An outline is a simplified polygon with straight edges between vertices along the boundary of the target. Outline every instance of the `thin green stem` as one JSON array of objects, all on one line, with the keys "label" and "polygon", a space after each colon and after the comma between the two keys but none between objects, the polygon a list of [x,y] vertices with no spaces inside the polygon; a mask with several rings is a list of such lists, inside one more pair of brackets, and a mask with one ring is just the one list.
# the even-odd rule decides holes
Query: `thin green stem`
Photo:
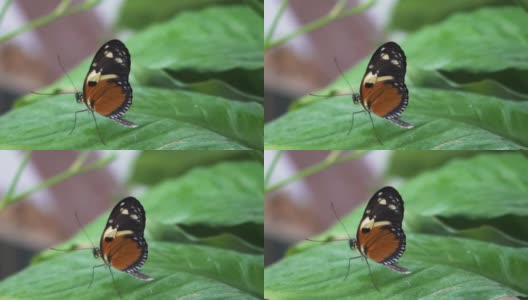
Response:
[{"label": "thin green stem", "polygon": [[265,179],[264,182],[264,186],[267,186],[277,164],[279,160],[282,155],[283,151],[282,150],[278,150],[275,154],[273,158],[270,166],[266,173]]},{"label": "thin green stem", "polygon": [[17,185],[20,179],[22,173],[25,168],[30,160],[32,151],[26,151],[24,154],[22,161],[19,166],[14,177],[12,182],[8,190],[3,202],[10,202],[10,200],[15,191]]},{"label": "thin green stem", "polygon": [[12,0],[5,0],[4,4],[1,9],[0,12],[0,25],[3,20],[8,9],[12,2]]},{"label": "thin green stem", "polygon": [[271,40],[272,39],[275,32],[278,24],[288,5],[289,0],[283,0],[279,9],[273,20],[270,28],[265,38],[265,45],[266,45],[270,44]]},{"label": "thin green stem", "polygon": [[94,170],[102,168],[106,166],[118,157],[114,154],[103,157],[91,164],[85,165],[79,165],[79,162],[85,161],[89,153],[90,152],[84,152],[79,155],[79,158],[74,161],[71,166],[62,173],[47,179],[41,182],[37,185],[11,198],[7,198],[0,204],[0,208],[4,207],[9,204],[15,202],[28,196],[36,192],[61,182],[75,176]]},{"label": "thin green stem", "polygon": [[365,151],[354,151],[349,154],[345,155],[339,156],[340,151],[334,151],[330,152],[328,156],[324,160],[319,163],[309,167],[302,170],[296,174],[277,183],[269,187],[265,187],[265,193],[272,192],[281,188],[288,184],[308,176],[312,175],[332,166],[349,160],[355,159],[364,155]]},{"label": "thin green stem", "polygon": [[61,17],[66,16],[88,10],[99,4],[103,0],[88,0],[80,4],[75,6],[69,7],[72,0],[62,0],[50,14],[34,20],[21,27],[10,32],[0,37],[0,43],[3,43],[11,39],[24,32],[33,30],[38,27],[49,23],[56,20]]},{"label": "thin green stem", "polygon": [[[344,6],[342,1],[337,2],[336,4],[329,13],[321,18],[303,26],[279,39],[273,42],[265,43],[265,50],[271,49],[276,47],[298,36],[319,28],[327,24],[345,17],[356,14],[360,13],[371,7],[377,0],[371,0],[352,8],[343,11]],[[338,9],[341,8],[341,11]]]}]

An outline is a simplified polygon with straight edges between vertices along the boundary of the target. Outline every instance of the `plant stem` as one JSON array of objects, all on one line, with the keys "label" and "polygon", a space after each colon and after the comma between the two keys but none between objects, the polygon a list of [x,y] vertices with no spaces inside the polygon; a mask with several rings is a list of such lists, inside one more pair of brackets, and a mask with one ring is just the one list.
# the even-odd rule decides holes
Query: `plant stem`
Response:
[{"label": "plant stem", "polygon": [[273,158],[270,166],[266,173],[265,179],[264,182],[264,186],[267,186],[277,164],[277,163],[282,155],[283,151],[282,150],[278,150],[275,154]]},{"label": "plant stem", "polygon": [[276,47],[298,36],[306,33],[332,22],[348,16],[360,13],[371,7],[377,0],[370,0],[347,10],[343,10],[345,1],[340,1],[336,3],[329,13],[321,18],[303,26],[281,38],[275,41],[271,42],[266,42],[264,46],[265,50],[271,49]]},{"label": "plant stem", "polygon": [[0,202],[0,209],[11,203],[15,202],[28,196],[38,191],[49,187],[72,177],[97,169],[103,168],[118,157],[113,153],[107,156],[103,157],[95,162],[91,164],[85,165],[84,164],[90,152],[84,152],[79,155],[79,157],[70,165],[71,166],[62,173],[47,179],[43,181],[37,185],[13,197],[8,198],[6,197],[4,201]]},{"label": "plant stem", "polygon": [[349,160],[355,159],[362,156],[367,151],[362,151],[358,150],[346,155],[340,156],[341,151],[331,151],[327,157],[319,163],[311,166],[302,170],[296,174],[277,183],[269,187],[265,187],[265,194],[279,189],[290,183],[314,174],[332,166]]},{"label": "plant stem", "polygon": [[21,27],[10,32],[0,37],[0,43],[3,43],[24,32],[30,31],[38,27],[54,21],[59,18],[65,16],[88,10],[99,4],[103,0],[88,0],[78,5],[68,8],[72,0],[62,0],[50,14],[34,20]]},{"label": "plant stem", "polygon": [[3,20],[8,9],[12,2],[12,0],[5,0],[4,4],[0,11],[0,25]]},{"label": "plant stem", "polygon": [[3,202],[11,202],[10,200],[12,196],[15,191],[17,185],[22,173],[30,159],[32,151],[26,151],[22,160],[18,168],[11,184],[8,190]]},{"label": "plant stem", "polygon": [[288,5],[289,1],[290,0],[283,0],[277,14],[274,18],[273,20],[270,28],[267,35],[266,34],[264,45],[265,43],[265,48],[266,50],[266,45],[270,44],[272,38],[276,30],[276,28],[280,19],[284,13]]}]

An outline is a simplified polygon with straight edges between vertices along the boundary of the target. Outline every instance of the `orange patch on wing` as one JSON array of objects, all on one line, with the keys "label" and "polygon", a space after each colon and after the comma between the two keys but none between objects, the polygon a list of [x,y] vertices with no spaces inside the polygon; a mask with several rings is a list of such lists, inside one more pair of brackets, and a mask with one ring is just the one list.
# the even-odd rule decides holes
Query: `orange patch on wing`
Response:
[{"label": "orange patch on wing", "polygon": [[362,244],[369,258],[379,263],[383,261],[394,254],[398,249],[400,245],[400,242],[395,234],[391,232],[387,229],[383,229],[383,226],[380,227],[373,227],[370,232],[362,233],[360,228],[358,234],[358,243],[361,247]]},{"label": "orange patch on wing", "polygon": [[140,259],[142,251],[138,246],[136,242],[124,236],[117,236],[115,239],[109,242],[103,239],[102,244],[102,252],[107,256],[110,263],[113,267],[120,270],[124,270],[126,269]]},{"label": "orange patch on wing", "polygon": [[402,100],[402,96],[399,90],[390,84],[381,82],[376,82],[371,88],[361,87],[362,96],[366,101],[369,105],[371,111],[378,116],[383,117],[391,112],[399,106]]},{"label": "orange patch on wing", "polygon": [[98,82],[95,86],[91,87],[87,85],[85,87],[85,95],[87,99],[91,104],[92,108],[98,113],[105,116],[110,114],[120,107],[126,100],[126,94],[120,86],[114,83],[109,82],[104,80]]}]

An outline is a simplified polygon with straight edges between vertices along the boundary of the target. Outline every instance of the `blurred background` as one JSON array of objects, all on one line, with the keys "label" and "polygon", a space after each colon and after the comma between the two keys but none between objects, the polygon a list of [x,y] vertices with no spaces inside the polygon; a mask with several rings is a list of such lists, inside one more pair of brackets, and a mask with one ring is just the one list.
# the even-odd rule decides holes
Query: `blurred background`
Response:
[{"label": "blurred background", "polygon": [[[265,178],[269,177],[269,181],[265,186],[265,266],[270,265],[283,257],[288,247],[324,231],[336,223],[337,219],[331,207],[332,202],[340,219],[356,209],[362,210],[374,192],[386,185],[391,185],[397,188],[404,180],[422,172],[443,166],[451,160],[465,158],[484,153],[479,151],[371,151],[359,153],[352,151],[283,151],[270,176],[269,171],[277,151],[267,150],[265,154]],[[275,186],[309,168],[320,164],[330,157],[342,157],[357,154],[357,158],[335,164],[276,189]],[[345,224],[350,234],[355,235],[355,224]],[[496,153],[507,153],[505,150]]]},{"label": "blurred background", "polygon": [[[340,74],[334,62],[335,57],[343,70],[347,70],[369,55],[381,44],[390,40],[402,42],[407,34],[430,24],[438,22],[458,12],[469,11],[486,6],[527,5],[527,1],[516,1],[486,0],[468,1],[448,0],[432,2],[417,0],[380,0],[376,1],[360,0],[338,1],[292,0],[287,3],[284,14],[277,25],[272,41],[276,41],[309,24],[325,17],[336,7],[345,3],[344,10],[351,10],[357,6],[368,6],[362,13],[355,14],[336,20],[300,35],[280,45],[265,48],[265,121],[268,122],[287,112],[292,101],[324,87],[338,78]],[[266,0],[265,5],[265,35],[269,32],[274,19],[281,7],[282,0]],[[357,83],[351,82],[352,88],[356,88]]]},{"label": "blurred background", "polygon": [[[265,52],[265,118],[266,122],[270,121],[285,113],[291,101],[323,87],[336,79],[340,75],[334,63],[334,57],[338,60],[340,67],[345,70],[353,66],[371,52],[381,42],[388,38],[382,30],[389,21],[391,11],[396,4],[396,0],[375,1],[375,5],[363,13],[335,21],[298,37],[280,46]],[[278,24],[275,34],[275,40],[327,14],[338,1],[294,0],[289,2],[285,13]],[[265,35],[268,31],[274,18],[280,8],[281,0],[270,0],[265,2]],[[347,1],[349,7],[355,6],[364,1]]]},{"label": "blurred background", "polygon": [[[254,154],[248,151],[95,151],[88,152],[73,151],[0,151],[0,164],[3,168],[0,180],[0,280],[28,265],[33,255],[47,248],[65,241],[120,200],[129,195],[136,197],[141,201],[141,196],[148,187],[170,178],[180,176],[198,166],[208,166],[223,161],[255,160]],[[26,194],[17,201],[10,203],[6,196],[11,189],[19,171],[22,170],[10,197]],[[31,191],[47,181],[51,184],[35,192]],[[89,236],[93,243],[98,243],[99,236]],[[76,213],[79,218],[79,223],[75,217]]]},{"label": "blurred background", "polygon": [[[67,71],[93,55],[100,45],[113,38],[125,39],[134,33],[151,25],[169,20],[180,13],[197,10],[216,5],[234,5],[247,2],[243,0],[224,0],[176,1],[152,0],[147,3],[141,0],[44,0],[40,1],[26,0],[0,0],[0,115],[9,110],[15,99],[52,83],[65,74],[58,62],[57,55]],[[75,88],[79,89],[83,83],[74,82]],[[56,18],[52,17],[56,13],[61,15]],[[34,28],[29,28],[34,24]]]},{"label": "blurred background", "polygon": [[[95,52],[101,43],[114,36],[113,25],[118,19],[120,9],[124,1],[118,0],[109,1],[68,1],[72,7],[86,3],[94,7],[81,12],[63,17],[30,31],[17,35],[13,38],[0,44],[0,114],[4,113],[10,108],[17,97],[38,89],[51,83],[64,74],[57,60],[59,54],[66,70],[70,69]],[[28,24],[48,15],[65,2],[61,0],[48,0],[42,1],[20,0],[14,1],[4,0],[0,2],[0,7],[8,6],[0,28],[0,38]],[[76,89],[80,87],[82,83],[77,83]]]}]

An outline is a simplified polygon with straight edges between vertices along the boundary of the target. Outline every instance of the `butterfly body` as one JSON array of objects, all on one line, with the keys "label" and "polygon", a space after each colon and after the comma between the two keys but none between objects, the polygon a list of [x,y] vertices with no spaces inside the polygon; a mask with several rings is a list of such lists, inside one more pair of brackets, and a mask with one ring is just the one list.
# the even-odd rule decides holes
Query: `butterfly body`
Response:
[{"label": "butterfly body", "polygon": [[144,264],[148,256],[148,246],[143,236],[146,221],[145,212],[140,202],[136,199],[132,197],[127,197],[119,202],[112,211],[107,222],[100,240],[100,247],[93,249],[94,257],[101,257],[105,264],[119,270],[127,273],[141,280],[149,281],[154,279],[150,276],[140,273],[139,270]]},{"label": "butterfly body", "polygon": [[351,249],[357,249],[363,257],[368,258],[389,268],[397,272],[409,275],[410,271],[396,264],[405,251],[406,243],[406,238],[402,228],[402,223],[404,210],[403,205],[403,201],[399,193],[393,187],[384,187],[374,194],[367,205],[356,234],[356,239],[349,239],[349,245]]},{"label": "butterfly body", "polygon": [[137,127],[137,124],[123,118],[124,114],[128,111],[132,103],[132,89],[128,81],[131,63],[129,51],[121,41],[114,39],[104,44],[96,53],[84,81],[83,92],[79,92],[75,94],[77,102],[82,103],[90,110],[113,120],[124,126],[132,128]]},{"label": "butterfly body", "polygon": [[404,53],[400,46],[393,42],[387,42],[379,47],[372,56],[362,80],[359,94],[353,94],[353,102],[356,104],[360,103],[366,112],[373,113],[390,121],[396,125],[403,128],[412,128],[413,126],[399,118],[406,108],[408,104],[408,91],[404,82],[406,70],[406,58]]}]

